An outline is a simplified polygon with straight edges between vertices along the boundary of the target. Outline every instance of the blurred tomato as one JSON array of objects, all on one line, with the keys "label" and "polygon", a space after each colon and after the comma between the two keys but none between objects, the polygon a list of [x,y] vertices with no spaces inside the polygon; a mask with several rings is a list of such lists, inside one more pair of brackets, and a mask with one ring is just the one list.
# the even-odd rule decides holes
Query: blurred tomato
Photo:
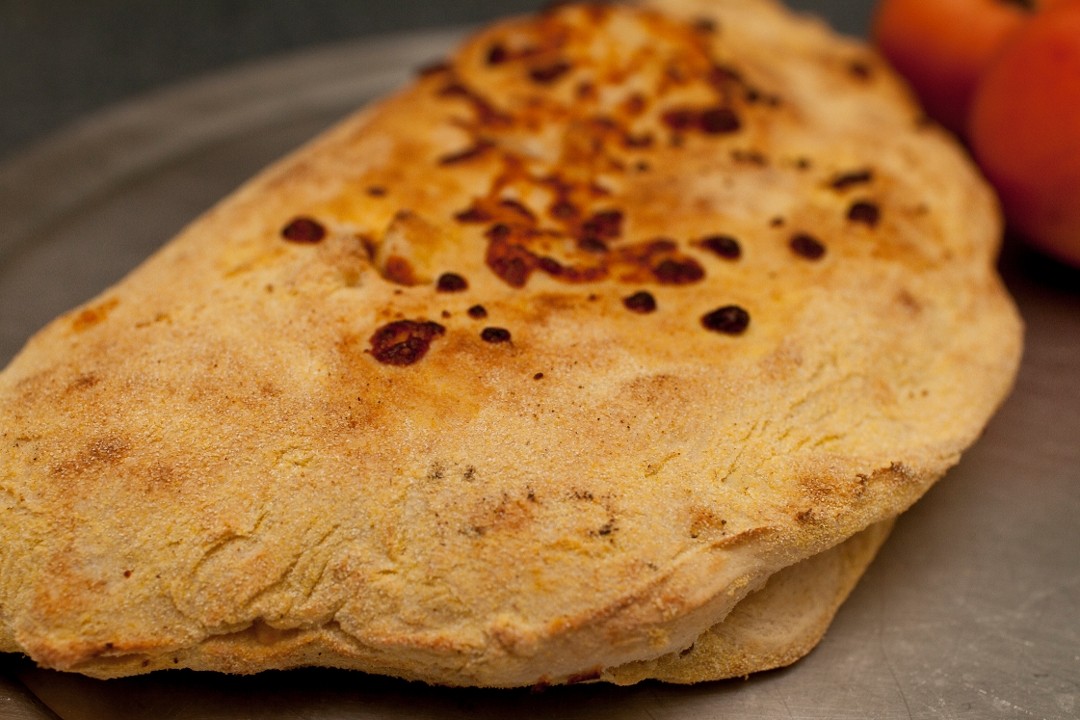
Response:
[{"label": "blurred tomato", "polygon": [[973,99],[968,126],[972,150],[983,169],[1000,194],[1010,224],[1033,243],[1061,259],[1080,265],[1080,0],[1068,0],[1035,15],[1007,40],[980,79]]},{"label": "blurred tomato", "polygon": [[876,9],[871,32],[874,41],[885,56],[912,86],[929,115],[960,135],[966,130],[968,109],[979,77],[1004,40],[1021,26],[1033,12],[1034,3],[1017,0],[882,0]]}]

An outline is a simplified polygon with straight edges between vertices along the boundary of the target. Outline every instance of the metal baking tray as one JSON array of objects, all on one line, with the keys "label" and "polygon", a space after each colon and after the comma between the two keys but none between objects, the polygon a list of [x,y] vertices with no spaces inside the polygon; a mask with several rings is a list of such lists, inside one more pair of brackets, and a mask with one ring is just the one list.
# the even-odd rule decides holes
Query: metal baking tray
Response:
[{"label": "metal baking tray", "polygon": [[[736,680],[681,687],[648,682],[629,688],[589,685],[533,691],[453,690],[347,672],[311,669],[243,677],[176,671],[107,682],[38,669],[23,657],[0,654],[0,720],[256,719],[419,718],[779,718],[1080,718],[1080,275],[1008,242],[1001,266],[1028,325],[1026,356],[1016,389],[974,448],[922,501],[900,519],[892,536],[816,650],[790,668]],[[57,314],[101,291],[244,179],[352,110],[408,81],[415,68],[442,56],[462,35],[458,30],[336,45],[236,69],[109,109],[0,165],[0,364],[7,362],[31,333]]]}]

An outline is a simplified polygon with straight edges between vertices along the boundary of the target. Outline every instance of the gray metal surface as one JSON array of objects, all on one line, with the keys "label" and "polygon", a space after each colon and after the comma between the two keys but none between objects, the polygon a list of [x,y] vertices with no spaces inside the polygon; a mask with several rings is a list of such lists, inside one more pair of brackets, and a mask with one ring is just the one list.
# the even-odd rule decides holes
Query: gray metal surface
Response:
[{"label": "gray metal surface", "polygon": [[[405,718],[815,718],[1080,718],[1080,343],[1080,276],[1009,245],[1002,265],[1028,324],[1027,356],[1015,391],[972,452],[904,517],[817,650],[791,668],[739,681],[680,687],[648,683],[629,688],[586,685],[540,692],[447,690],[345,672],[309,670],[241,678],[180,672],[106,682],[36,669],[20,657],[0,655],[0,720],[254,719]],[[116,108],[0,166],[0,365],[13,355],[33,330],[120,277],[179,228],[249,175],[357,106],[407,80],[413,67],[444,52],[459,34],[448,32],[337,46],[235,71]]]}]

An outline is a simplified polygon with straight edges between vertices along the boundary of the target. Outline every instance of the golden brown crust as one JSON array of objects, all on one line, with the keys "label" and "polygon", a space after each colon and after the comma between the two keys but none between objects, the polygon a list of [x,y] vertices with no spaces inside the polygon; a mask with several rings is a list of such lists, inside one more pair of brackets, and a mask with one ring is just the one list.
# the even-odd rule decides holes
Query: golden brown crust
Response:
[{"label": "golden brown crust", "polygon": [[787,666],[802,658],[818,644],[839,608],[845,601],[889,534],[894,523],[890,520],[870,526],[837,546],[779,571],[759,590],[747,596],[720,622],[708,629],[688,648],[659,657],[604,670],[599,679],[617,684],[626,685],[649,679],[684,684],[746,676],[752,673]]},{"label": "golden brown crust", "polygon": [[683,649],[769,576],[909,507],[971,444],[1011,384],[1020,352],[1020,322],[993,269],[1000,226],[992,195],[951,140],[922,122],[900,85],[869,50],[766,2],[668,2],[644,9],[575,5],[496,26],[470,40],[452,62],[274,166],[199,220],[123,282],[39,332],[0,377],[0,579],[0,642],[52,667],[108,676],[179,665],[243,672],[306,663],[352,667],[446,684],[515,685],[558,680]]}]

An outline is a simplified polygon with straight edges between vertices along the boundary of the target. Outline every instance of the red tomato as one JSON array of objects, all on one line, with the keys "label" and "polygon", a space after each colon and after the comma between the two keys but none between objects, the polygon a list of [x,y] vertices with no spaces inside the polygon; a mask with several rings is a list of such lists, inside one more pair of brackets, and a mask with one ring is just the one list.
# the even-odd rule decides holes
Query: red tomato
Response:
[{"label": "red tomato", "polygon": [[956,133],[962,134],[966,127],[969,104],[979,77],[1004,40],[1015,31],[1030,17],[1035,6],[1035,0],[881,0],[874,16],[871,33],[874,41],[885,56],[909,82],[929,115]]},{"label": "red tomato", "polygon": [[1035,15],[1006,42],[980,80],[971,107],[969,134],[974,154],[1001,197],[1010,224],[1034,244],[1064,260],[1080,266],[1080,0],[1068,0]]}]

